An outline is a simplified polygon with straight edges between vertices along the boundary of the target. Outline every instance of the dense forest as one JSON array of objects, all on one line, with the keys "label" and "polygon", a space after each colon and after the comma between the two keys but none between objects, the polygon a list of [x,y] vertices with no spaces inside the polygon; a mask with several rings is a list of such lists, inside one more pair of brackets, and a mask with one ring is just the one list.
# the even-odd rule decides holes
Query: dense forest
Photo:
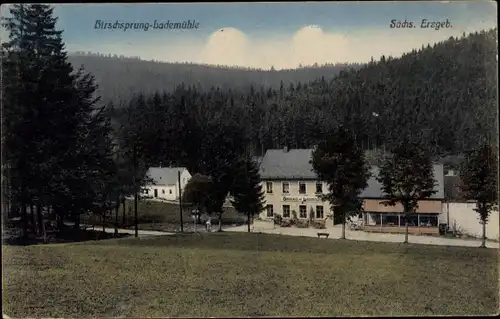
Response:
[{"label": "dense forest", "polygon": [[69,54],[69,62],[76,67],[84,66],[85,70],[93,74],[99,87],[98,92],[104,101],[108,102],[113,100],[128,99],[135,93],[142,93],[149,94],[158,91],[171,91],[179,84],[193,85],[200,91],[208,90],[212,87],[218,87],[222,90],[246,90],[252,85],[276,88],[279,87],[281,81],[287,85],[291,83],[308,82],[323,77],[330,79],[343,70],[360,68],[362,64],[353,64],[341,63],[337,64],[315,65],[295,69],[279,70],[266,70],[249,68],[207,65],[188,63],[171,63],[143,60],[138,57],[127,57],[107,54],[76,52]]},{"label": "dense forest", "polygon": [[[497,123],[496,30],[489,30],[454,38],[407,53],[400,58],[383,57],[360,68],[342,71],[331,80],[324,77],[302,84],[280,84],[276,89],[253,85],[247,90],[223,90],[216,88],[201,90],[194,85],[180,84],[173,92],[141,95],[124,104],[116,105],[112,112],[115,125],[122,122],[127,109],[137,109],[139,101],[143,104],[136,120],[143,118],[148,127],[146,139],[151,146],[150,152],[159,154],[151,158],[151,164],[174,162],[183,166],[188,157],[195,162],[201,148],[194,145],[203,140],[203,128],[211,122],[224,123],[239,126],[248,139],[247,148],[253,155],[262,155],[266,149],[283,147],[300,148],[310,147],[340,124],[350,129],[364,149],[389,148],[405,137],[410,141],[424,142],[435,156],[457,155],[475,147],[485,138],[495,144]],[[183,146],[191,145],[194,153],[186,158],[177,156],[178,152],[166,152],[167,148],[177,144]]]},{"label": "dense forest", "polygon": [[[398,58],[385,57],[362,66],[336,65],[285,71],[271,71],[148,62],[133,58],[92,56],[82,57],[102,63],[82,63],[69,59],[51,5],[12,5],[11,16],[1,23],[9,33],[8,41],[2,43],[2,148],[2,211],[22,218],[24,237],[30,228],[39,235],[45,232],[45,217],[58,220],[58,230],[65,229],[65,220],[72,219],[77,230],[81,214],[91,213],[105,217],[132,193],[138,202],[140,188],[147,180],[145,173],[150,166],[186,166],[192,174],[208,175],[215,186],[208,197],[208,212],[222,214],[227,193],[232,193],[236,200],[247,200],[245,192],[258,189],[249,182],[258,181],[259,177],[247,178],[249,172],[258,172],[253,156],[263,154],[269,148],[304,148],[316,145],[341,127],[346,128],[354,138],[354,143],[366,150],[392,149],[400,143],[418,143],[429,149],[434,157],[457,156],[486,143],[497,145],[497,30],[481,31],[415,50]],[[135,208],[137,237],[138,222]]]}]

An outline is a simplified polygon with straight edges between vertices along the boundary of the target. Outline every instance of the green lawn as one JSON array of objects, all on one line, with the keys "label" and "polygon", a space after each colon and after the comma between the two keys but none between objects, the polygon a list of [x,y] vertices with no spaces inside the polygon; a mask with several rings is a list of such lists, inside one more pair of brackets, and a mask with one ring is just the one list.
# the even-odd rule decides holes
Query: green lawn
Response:
[{"label": "green lawn", "polygon": [[[155,227],[149,227],[153,224],[173,224],[180,225],[180,214],[179,205],[173,203],[145,200],[138,201],[138,218],[140,224],[148,225],[148,227],[142,227],[150,229]],[[118,220],[120,227],[134,226],[134,215],[133,200],[126,200],[125,205],[125,224],[123,224],[123,205],[119,207]],[[246,216],[237,212],[234,208],[226,207],[222,216],[222,224],[240,224],[246,222]],[[102,224],[101,216],[91,215],[82,217],[82,223],[92,223],[98,225]],[[191,208],[183,208],[183,223],[192,223],[191,212]],[[115,212],[113,209],[112,213],[107,215],[106,221],[106,225],[110,226],[114,226],[115,216]],[[213,216],[213,223],[218,223],[217,216]]]},{"label": "green lawn", "polygon": [[2,246],[4,268],[3,299],[4,312],[11,317],[160,317],[291,316],[382,315],[461,315],[493,314],[498,312],[498,250],[486,249],[369,242],[361,242],[243,233],[212,233],[208,234],[181,235],[139,239],[122,239],[85,243],[24,247]]}]

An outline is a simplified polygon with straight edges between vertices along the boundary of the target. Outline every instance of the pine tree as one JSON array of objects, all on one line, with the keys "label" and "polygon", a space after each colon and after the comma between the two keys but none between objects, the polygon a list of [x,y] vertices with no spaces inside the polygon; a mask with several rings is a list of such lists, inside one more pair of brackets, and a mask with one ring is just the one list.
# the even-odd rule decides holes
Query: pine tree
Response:
[{"label": "pine tree", "polygon": [[468,153],[463,162],[460,169],[460,176],[463,184],[462,189],[462,193],[466,199],[476,201],[476,206],[475,211],[479,214],[479,218],[482,225],[483,234],[481,247],[486,247],[486,226],[489,216],[493,210],[498,210],[498,152],[496,148],[491,147],[486,143],[479,148]]},{"label": "pine tree", "polygon": [[405,218],[405,239],[404,243],[408,243],[408,218],[417,211],[419,200],[424,200],[436,193],[435,187],[436,183],[433,173],[433,166],[430,157],[421,144],[404,141],[394,149],[390,155],[386,156],[380,169],[377,179],[382,185],[382,189],[385,194],[383,203],[388,206],[395,206],[398,202],[402,205]]},{"label": "pine tree", "polygon": [[238,212],[245,213],[247,214],[248,233],[250,231],[250,226],[252,218],[264,210],[265,200],[264,192],[262,189],[258,166],[252,159],[243,159],[237,167],[234,175],[233,196],[232,204]]},{"label": "pine tree", "polygon": [[313,151],[311,161],[314,171],[320,180],[325,181],[328,185],[328,193],[323,195],[323,199],[329,201],[334,214],[342,216],[342,239],[345,239],[345,227],[346,221],[350,216],[358,214],[362,205],[359,195],[366,188],[368,179],[370,174],[366,165],[363,152],[357,145],[351,133],[343,127],[340,127],[319,144]]},{"label": "pine tree", "polygon": [[199,174],[194,174],[189,180],[184,189],[182,201],[184,205],[196,208],[199,213],[198,218],[198,222],[200,222],[200,218],[202,214],[206,214],[211,215],[211,213],[208,209],[209,204],[208,204],[211,200],[211,196],[214,191],[214,185],[212,180],[210,176]]},{"label": "pine tree", "polygon": [[[99,99],[95,97],[96,88],[92,76],[84,74],[82,70],[75,73],[67,58],[61,36],[62,32],[55,29],[57,19],[53,17],[53,8],[47,5],[35,5],[14,5],[11,11],[12,17],[8,19],[5,25],[10,37],[8,42],[4,44],[6,80],[14,84],[5,88],[6,97],[6,116],[4,120],[9,123],[6,144],[10,154],[8,159],[15,192],[24,216],[27,205],[36,204],[40,226],[42,207],[52,207],[58,216],[59,230],[64,226],[64,219],[67,215],[75,217],[83,212],[89,207],[84,203],[93,202],[97,193],[92,186],[97,180],[94,172],[107,169],[101,165],[111,148],[107,136],[109,129],[102,130],[105,121],[99,117],[96,107]],[[83,201],[76,198],[85,195],[89,195]],[[88,136],[99,136],[100,142]]]}]

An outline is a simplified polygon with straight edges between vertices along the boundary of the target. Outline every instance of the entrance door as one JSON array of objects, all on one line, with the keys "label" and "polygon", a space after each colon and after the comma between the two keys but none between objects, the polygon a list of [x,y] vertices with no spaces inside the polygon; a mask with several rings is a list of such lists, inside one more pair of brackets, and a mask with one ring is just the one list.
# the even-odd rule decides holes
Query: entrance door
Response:
[{"label": "entrance door", "polygon": [[154,197],[157,198],[158,196],[158,190],[156,189],[154,189]]}]

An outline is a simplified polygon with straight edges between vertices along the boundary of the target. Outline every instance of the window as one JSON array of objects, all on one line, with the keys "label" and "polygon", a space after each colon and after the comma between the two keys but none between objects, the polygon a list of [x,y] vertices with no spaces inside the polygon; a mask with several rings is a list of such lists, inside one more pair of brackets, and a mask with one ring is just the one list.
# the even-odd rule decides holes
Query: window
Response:
[{"label": "window", "polygon": [[324,217],[324,215],[323,206],[316,206],[316,218],[321,219],[325,218]]},{"label": "window", "polygon": [[148,189],[144,189],[143,192],[144,194],[148,194],[149,192],[149,190]]},{"label": "window", "polygon": [[319,194],[323,193],[323,184],[319,182],[317,183],[316,184],[316,193],[320,193]]},{"label": "window", "polygon": [[283,205],[283,217],[288,218],[290,217],[290,206],[288,205]]},{"label": "window", "polygon": [[273,217],[274,215],[273,209],[273,205],[267,205],[266,210],[267,208],[267,217]]},{"label": "window", "polygon": [[169,194],[172,194],[172,189],[170,189],[169,192]]},{"label": "window", "polygon": [[271,182],[266,182],[266,192],[269,193],[273,193],[273,183]]},{"label": "window", "polygon": [[166,190],[162,189],[162,194],[165,194],[165,191]]},{"label": "window", "polygon": [[290,193],[289,192],[289,183],[287,182],[283,182],[282,185],[282,192],[286,194]]},{"label": "window", "polygon": [[382,214],[378,213],[374,213],[368,212],[370,213],[367,213],[366,221],[367,225],[372,226],[381,225],[381,222]]},{"label": "window", "polygon": [[[418,225],[418,214],[410,214],[408,220],[408,226],[413,227],[417,227]],[[406,215],[402,214],[400,216],[400,224],[401,226],[405,226],[405,216]]]},{"label": "window", "polygon": [[382,214],[382,225],[385,226],[399,226],[399,216],[396,214]]},{"label": "window", "polygon": [[437,227],[438,225],[438,215],[436,214],[419,214],[419,226],[422,227]]},{"label": "window", "polygon": [[299,182],[299,193],[302,194],[306,194],[306,183],[304,182]]},{"label": "window", "polygon": [[307,207],[304,205],[300,205],[299,208],[299,217],[302,218],[307,218]]}]

